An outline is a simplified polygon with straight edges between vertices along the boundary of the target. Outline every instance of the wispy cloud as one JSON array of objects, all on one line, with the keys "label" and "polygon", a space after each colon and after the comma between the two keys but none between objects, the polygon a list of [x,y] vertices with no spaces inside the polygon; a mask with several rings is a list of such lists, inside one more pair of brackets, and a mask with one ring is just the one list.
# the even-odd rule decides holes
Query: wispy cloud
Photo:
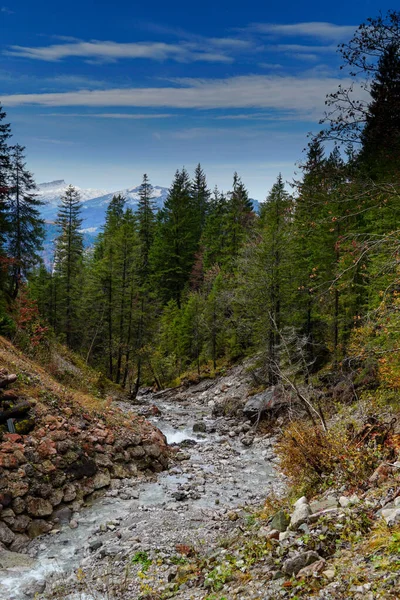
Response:
[{"label": "wispy cloud", "polygon": [[245,29],[255,33],[268,34],[277,36],[296,37],[306,37],[321,40],[342,41],[351,37],[357,27],[346,25],[338,25],[331,23],[314,21],[316,22],[302,22],[290,24],[258,23],[252,23]]},{"label": "wispy cloud", "polygon": [[154,119],[159,119],[170,118],[176,116],[176,115],[164,113],[158,114],[141,114],[119,113],[43,113],[42,116],[62,118],[88,118],[111,119],[123,119],[131,120]]},{"label": "wispy cloud", "polygon": [[348,85],[350,81],[328,77],[303,77],[268,75],[250,75],[219,79],[205,79],[183,78],[175,80],[175,87],[124,88],[101,90],[85,90],[61,93],[31,94],[22,94],[3,96],[2,101],[5,106],[38,105],[52,107],[62,106],[111,107],[183,108],[200,109],[253,108],[300,111],[319,109],[322,113],[326,95],[336,89],[339,84]]},{"label": "wispy cloud", "polygon": [[14,11],[5,6],[1,6],[0,8],[0,12],[9,15],[14,14]]},{"label": "wispy cloud", "polygon": [[72,57],[85,59],[92,62],[114,62],[120,59],[150,59],[158,61],[163,61],[169,59],[177,62],[186,63],[202,61],[207,62],[231,62],[232,58],[225,53],[211,50],[199,49],[190,43],[172,44],[156,42],[120,43],[109,41],[92,40],[38,47],[11,46],[5,53],[10,56],[25,58],[50,62],[55,62]]},{"label": "wispy cloud", "polygon": [[247,113],[235,114],[217,115],[213,118],[217,120],[225,120],[229,121],[233,120],[238,121],[267,121],[271,122],[282,121],[295,121],[314,122],[320,118],[321,114],[316,110],[312,110],[308,111],[278,111],[258,113]]}]

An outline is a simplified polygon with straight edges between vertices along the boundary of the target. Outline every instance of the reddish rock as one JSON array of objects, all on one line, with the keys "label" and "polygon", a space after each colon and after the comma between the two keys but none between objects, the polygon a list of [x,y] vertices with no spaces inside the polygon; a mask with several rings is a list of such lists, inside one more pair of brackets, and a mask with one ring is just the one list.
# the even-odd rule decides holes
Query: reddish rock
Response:
[{"label": "reddish rock", "polygon": [[26,502],[27,510],[28,514],[34,517],[39,517],[48,516],[52,514],[53,510],[52,504],[46,499],[41,498],[37,498],[30,496],[26,497]]},{"label": "reddish rock", "polygon": [[53,440],[47,438],[47,439],[43,440],[40,445],[39,445],[37,450],[41,458],[47,458],[50,456],[57,454],[55,443]]},{"label": "reddish rock", "polygon": [[12,468],[17,468],[19,463],[18,462],[17,458],[13,455],[9,454],[0,453],[0,467],[14,469]]},{"label": "reddish rock", "polygon": [[63,441],[67,439],[67,434],[65,430],[58,430],[51,433],[51,439],[56,442],[59,441],[57,442]]},{"label": "reddish rock", "polygon": [[29,484],[25,481],[14,481],[9,479],[7,484],[8,488],[9,491],[13,498],[22,497],[28,492],[29,488]]},{"label": "reddish rock", "polygon": [[19,434],[15,433],[5,433],[3,436],[3,440],[6,441],[13,442],[11,443],[21,442],[22,440],[21,436]]}]

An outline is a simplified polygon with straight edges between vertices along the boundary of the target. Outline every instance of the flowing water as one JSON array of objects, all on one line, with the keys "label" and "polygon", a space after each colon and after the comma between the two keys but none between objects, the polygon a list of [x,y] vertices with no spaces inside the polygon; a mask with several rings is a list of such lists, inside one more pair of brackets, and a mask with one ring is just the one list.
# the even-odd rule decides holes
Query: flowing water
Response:
[{"label": "flowing water", "polygon": [[[59,531],[46,535],[31,543],[36,552],[34,565],[0,571],[0,600],[22,600],[33,596],[35,591],[42,591],[46,579],[57,571],[61,579],[70,577],[88,554],[88,544],[98,535],[99,529],[111,520],[120,524],[128,523],[130,529],[135,528],[140,539],[151,541],[164,528],[173,528],[174,500],[173,494],[180,490],[189,495],[185,502],[185,521],[188,531],[179,531],[182,536],[191,536],[190,523],[201,523],[201,519],[208,519],[216,505],[225,511],[246,503],[260,501],[278,483],[271,461],[272,450],[267,440],[260,438],[253,446],[246,448],[239,441],[217,433],[201,434],[193,432],[193,422],[203,417],[211,430],[212,421],[207,406],[183,406],[177,403],[158,403],[163,416],[151,419],[165,435],[169,444],[183,444],[183,451],[190,453],[190,459],[159,475],[156,480],[128,482],[136,493],[134,499],[123,499],[117,494],[103,496],[79,513],[79,528],[71,529],[67,524]],[[86,600],[81,596],[68,595],[69,600]],[[177,533],[172,531],[171,537]]]}]

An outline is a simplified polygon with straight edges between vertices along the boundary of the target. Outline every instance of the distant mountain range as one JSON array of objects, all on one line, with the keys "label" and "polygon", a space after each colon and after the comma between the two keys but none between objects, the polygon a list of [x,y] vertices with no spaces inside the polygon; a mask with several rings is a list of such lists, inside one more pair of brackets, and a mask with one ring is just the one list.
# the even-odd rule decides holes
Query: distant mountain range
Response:
[{"label": "distant mountain range", "polygon": [[[126,198],[127,204],[135,211],[138,205],[140,186],[113,191],[90,188],[81,188],[74,186],[80,194],[82,202],[82,230],[84,234],[85,245],[89,247],[93,244],[94,239],[98,234],[104,224],[106,211],[108,206],[114,195],[121,194]],[[54,223],[56,219],[61,197],[69,185],[63,179],[38,184],[38,197],[45,203],[41,208],[41,214],[46,223],[46,238],[44,246],[44,255],[46,263],[50,264],[53,252],[53,241],[57,234],[57,230]],[[168,192],[168,188],[153,185],[153,194],[155,206],[159,209],[164,205]],[[258,200],[252,200],[256,212],[259,208]]]},{"label": "distant mountain range", "polygon": [[[81,197],[82,205],[83,231],[95,235],[104,223],[107,207],[114,195],[119,194],[123,195],[127,201],[127,205],[132,207],[134,211],[137,207],[139,196],[139,186],[115,191],[110,191],[102,189],[95,189],[91,188],[83,189],[75,186]],[[41,200],[46,203],[41,210],[41,214],[46,221],[53,222],[55,221],[61,197],[66,190],[68,186],[64,180],[57,180],[52,182],[42,183],[38,185],[38,194]],[[155,204],[158,208],[162,207],[169,189],[158,186],[154,186],[153,193]]]}]

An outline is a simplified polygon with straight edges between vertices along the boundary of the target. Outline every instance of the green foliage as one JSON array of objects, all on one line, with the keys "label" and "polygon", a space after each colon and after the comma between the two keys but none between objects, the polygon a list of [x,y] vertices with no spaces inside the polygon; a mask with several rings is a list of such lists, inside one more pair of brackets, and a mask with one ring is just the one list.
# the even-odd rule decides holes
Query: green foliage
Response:
[{"label": "green foliage", "polygon": [[142,572],[146,572],[152,564],[152,560],[148,557],[148,554],[144,551],[137,551],[131,560],[132,564],[140,564],[142,567]]}]

